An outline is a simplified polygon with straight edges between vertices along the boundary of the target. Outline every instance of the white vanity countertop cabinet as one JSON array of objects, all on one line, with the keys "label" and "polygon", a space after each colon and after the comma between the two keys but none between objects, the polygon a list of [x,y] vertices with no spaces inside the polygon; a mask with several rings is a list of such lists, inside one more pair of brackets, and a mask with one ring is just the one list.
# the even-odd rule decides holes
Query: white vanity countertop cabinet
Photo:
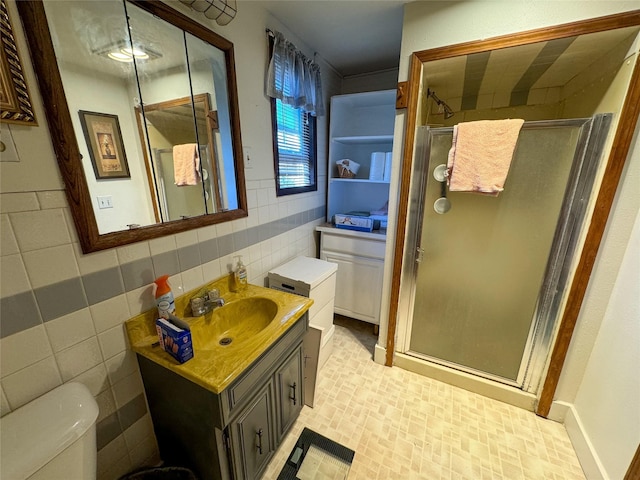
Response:
[{"label": "white vanity countertop cabinet", "polygon": [[338,264],[336,279],[336,290],[334,306],[334,312],[343,315],[377,325],[380,323],[380,310],[386,238],[386,231],[363,232],[337,228],[327,224],[316,228],[321,234],[320,259]]}]

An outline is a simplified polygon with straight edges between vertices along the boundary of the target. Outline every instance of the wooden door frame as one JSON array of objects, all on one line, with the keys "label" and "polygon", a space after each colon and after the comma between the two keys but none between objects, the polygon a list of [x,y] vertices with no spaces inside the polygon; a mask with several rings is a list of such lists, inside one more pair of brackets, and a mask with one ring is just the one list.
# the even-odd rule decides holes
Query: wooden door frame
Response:
[{"label": "wooden door frame", "polygon": [[[518,33],[415,52],[411,55],[408,85],[404,91],[408,90],[407,110],[405,123],[396,236],[388,324],[385,365],[393,365],[403,254],[405,245],[410,181],[414,152],[420,86],[423,63],[430,61],[534,43],[640,25],[640,9],[627,12]],[[568,299],[562,314],[543,388],[538,399],[536,413],[544,418],[548,416],[596,258],[633,137],[640,110],[640,62],[637,58],[635,66],[621,111],[619,121],[606,165],[603,179],[599,189],[585,241],[579,254],[580,258],[569,288]]]}]

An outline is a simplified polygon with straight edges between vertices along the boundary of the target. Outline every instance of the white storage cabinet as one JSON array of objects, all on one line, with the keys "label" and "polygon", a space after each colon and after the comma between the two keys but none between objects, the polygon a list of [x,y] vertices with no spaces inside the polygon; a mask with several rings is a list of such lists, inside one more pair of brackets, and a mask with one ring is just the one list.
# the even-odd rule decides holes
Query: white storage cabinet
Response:
[{"label": "white storage cabinet", "polygon": [[321,240],[320,259],[338,264],[334,309],[336,313],[377,325],[380,323],[380,307],[383,277],[386,236],[382,233],[373,233],[348,230],[341,230],[328,225],[316,228],[321,232]]}]

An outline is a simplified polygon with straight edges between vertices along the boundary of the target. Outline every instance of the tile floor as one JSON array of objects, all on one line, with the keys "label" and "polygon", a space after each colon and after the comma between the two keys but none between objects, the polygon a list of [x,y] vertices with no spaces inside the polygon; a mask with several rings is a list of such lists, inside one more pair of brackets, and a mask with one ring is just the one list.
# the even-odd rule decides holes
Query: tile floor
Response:
[{"label": "tile floor", "polygon": [[267,468],[262,480],[276,479],[296,441],[305,426],[355,451],[355,456],[349,475],[349,480],[400,479],[513,479],[567,480],[585,478],[563,425],[538,417],[533,413],[397,368],[389,368],[373,363],[372,356],[375,340],[370,325],[337,316],[333,354],[319,373],[314,409],[304,406],[299,417]]}]

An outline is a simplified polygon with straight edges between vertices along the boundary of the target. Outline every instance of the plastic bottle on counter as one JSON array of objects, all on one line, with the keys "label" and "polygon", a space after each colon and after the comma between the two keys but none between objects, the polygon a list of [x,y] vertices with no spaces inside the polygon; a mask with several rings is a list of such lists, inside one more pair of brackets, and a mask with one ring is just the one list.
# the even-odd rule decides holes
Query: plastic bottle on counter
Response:
[{"label": "plastic bottle on counter", "polygon": [[236,289],[239,291],[246,290],[248,282],[247,276],[247,270],[242,261],[242,257],[243,256],[239,255],[234,258],[238,258],[234,275]]},{"label": "plastic bottle on counter", "polygon": [[164,275],[154,280],[155,288],[155,297],[158,310],[158,317],[168,319],[170,315],[175,314],[175,302],[174,297],[168,282],[169,275]]}]

